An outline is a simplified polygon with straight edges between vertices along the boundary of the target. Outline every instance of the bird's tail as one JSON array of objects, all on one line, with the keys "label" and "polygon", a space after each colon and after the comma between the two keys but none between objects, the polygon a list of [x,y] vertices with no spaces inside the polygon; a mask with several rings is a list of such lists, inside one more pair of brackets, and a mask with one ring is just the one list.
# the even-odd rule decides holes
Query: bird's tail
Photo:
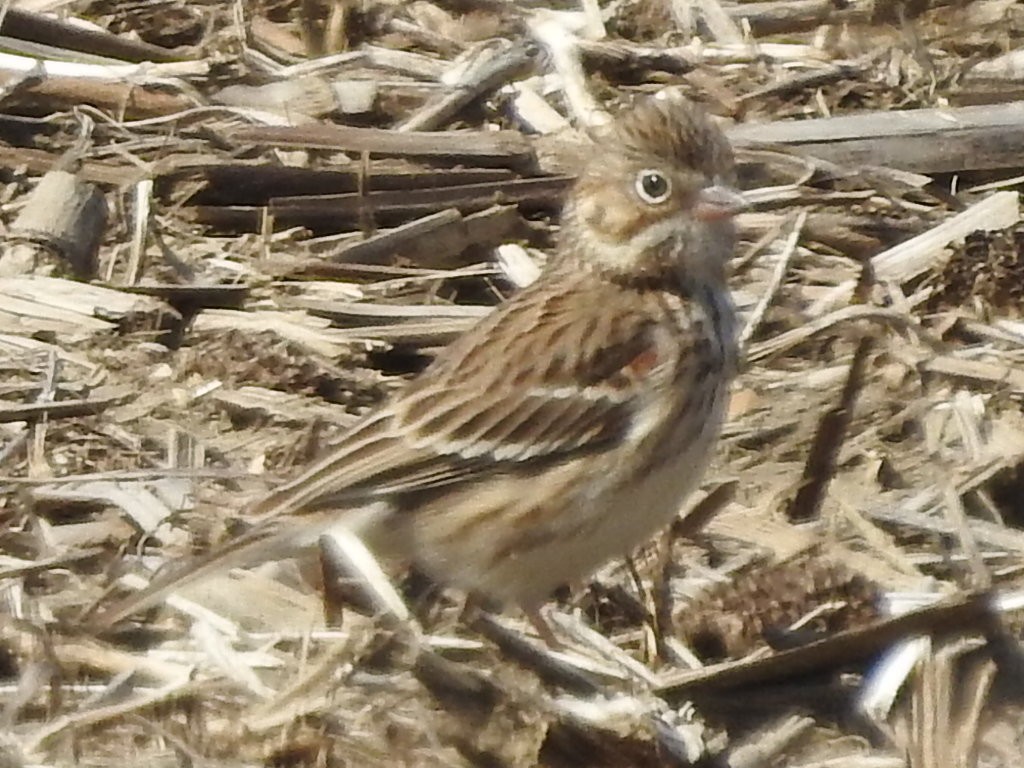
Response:
[{"label": "bird's tail", "polygon": [[253,528],[224,545],[172,568],[159,572],[147,586],[107,607],[102,607],[93,615],[86,618],[87,625],[96,630],[107,629],[134,614],[158,604],[178,590],[216,574],[225,572],[233,568],[249,566],[270,560],[284,559],[297,553],[301,548],[301,543],[295,534],[282,531],[279,526],[264,524]]},{"label": "bird's tail", "polygon": [[229,570],[289,558],[314,545],[319,537],[336,526],[358,536],[367,530],[380,516],[381,510],[372,506],[361,510],[350,510],[340,515],[337,510],[308,516],[301,520],[265,519],[241,535],[207,553],[187,561],[182,565],[160,573],[143,589],[85,618],[87,625],[96,630],[107,629],[137,612],[156,605],[178,590],[209,577]]}]

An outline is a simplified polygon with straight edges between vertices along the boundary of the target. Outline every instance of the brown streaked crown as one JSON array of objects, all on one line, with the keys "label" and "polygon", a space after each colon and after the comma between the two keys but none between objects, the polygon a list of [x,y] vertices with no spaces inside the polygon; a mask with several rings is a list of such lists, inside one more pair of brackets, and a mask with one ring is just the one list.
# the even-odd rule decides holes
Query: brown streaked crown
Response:
[{"label": "brown streaked crown", "polygon": [[599,157],[604,157],[606,152],[619,154],[625,159],[639,163],[659,160],[676,169],[694,171],[706,179],[730,183],[734,182],[734,161],[732,149],[725,135],[701,107],[677,93],[664,92],[663,97],[650,97],[639,100],[631,108],[624,111],[609,127],[609,131],[598,139]]}]

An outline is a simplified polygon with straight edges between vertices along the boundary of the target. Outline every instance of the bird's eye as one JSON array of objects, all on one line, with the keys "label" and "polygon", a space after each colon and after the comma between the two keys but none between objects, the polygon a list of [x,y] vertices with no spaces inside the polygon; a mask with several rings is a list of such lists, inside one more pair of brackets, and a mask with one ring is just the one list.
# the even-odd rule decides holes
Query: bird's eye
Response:
[{"label": "bird's eye", "polygon": [[650,169],[645,169],[638,174],[635,184],[637,193],[641,199],[650,204],[658,204],[667,200],[671,192],[671,184],[665,175],[658,171]]}]

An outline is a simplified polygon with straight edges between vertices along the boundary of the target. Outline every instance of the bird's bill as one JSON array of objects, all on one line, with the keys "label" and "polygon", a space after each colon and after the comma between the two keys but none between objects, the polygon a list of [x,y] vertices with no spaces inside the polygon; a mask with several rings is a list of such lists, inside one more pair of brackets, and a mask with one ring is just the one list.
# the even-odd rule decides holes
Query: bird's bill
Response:
[{"label": "bird's bill", "polygon": [[715,221],[731,217],[747,207],[747,202],[742,193],[730,187],[722,185],[715,185],[704,188],[698,195],[694,208],[694,216],[701,221]]}]

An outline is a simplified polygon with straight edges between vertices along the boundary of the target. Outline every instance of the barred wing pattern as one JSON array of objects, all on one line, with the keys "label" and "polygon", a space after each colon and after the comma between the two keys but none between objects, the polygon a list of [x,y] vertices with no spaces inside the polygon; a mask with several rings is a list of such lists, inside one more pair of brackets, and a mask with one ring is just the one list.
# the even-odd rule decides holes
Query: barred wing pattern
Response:
[{"label": "barred wing pattern", "polygon": [[[269,517],[350,506],[377,498],[435,490],[446,485],[484,480],[493,474],[531,473],[551,463],[608,450],[619,444],[635,427],[636,415],[650,389],[663,381],[658,370],[680,354],[678,339],[664,339],[656,330],[665,320],[650,313],[664,310],[656,300],[633,302],[625,312],[613,310],[622,300],[611,302],[607,286],[587,275],[565,276],[579,284],[557,294],[530,288],[483,320],[479,327],[447,348],[427,371],[389,403],[356,426],[328,456],[276,491],[261,504],[257,513]],[[545,347],[543,355],[530,349],[533,345]]]}]

